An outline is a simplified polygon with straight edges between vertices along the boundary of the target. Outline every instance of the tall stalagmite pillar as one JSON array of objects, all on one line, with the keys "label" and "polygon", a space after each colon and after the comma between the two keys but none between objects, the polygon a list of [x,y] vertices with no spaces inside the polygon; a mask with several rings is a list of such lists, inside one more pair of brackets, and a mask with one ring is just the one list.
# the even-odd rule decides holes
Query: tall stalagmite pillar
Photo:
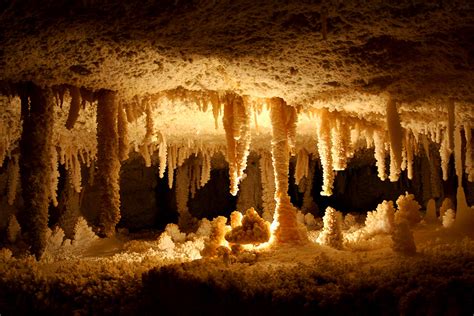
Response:
[{"label": "tall stalagmite pillar", "polygon": [[40,260],[46,246],[46,240],[48,225],[48,214],[51,172],[50,164],[51,158],[51,147],[54,118],[54,105],[52,96],[50,90],[44,90],[32,84],[28,84],[23,89],[21,97],[23,128],[20,144],[20,165],[22,192],[24,203],[24,207],[22,217],[22,228],[27,234],[32,253]]},{"label": "tall stalagmite pillar", "polygon": [[295,108],[286,104],[281,98],[273,98],[271,101],[272,142],[272,154],[276,188],[275,192],[276,208],[274,218],[278,225],[275,234],[276,241],[280,243],[302,243],[305,239],[303,235],[298,228],[296,217],[296,208],[291,204],[288,192],[288,176],[289,168],[290,140],[293,144],[295,138],[297,115]]},{"label": "tall stalagmite pillar", "polygon": [[101,90],[98,94],[97,125],[98,152],[97,155],[97,169],[96,181],[100,196],[100,204],[99,225],[103,236],[109,237],[115,235],[115,227],[120,219],[120,208],[119,177],[120,167],[118,129],[117,125],[118,111],[118,103],[114,92],[106,90]]}]

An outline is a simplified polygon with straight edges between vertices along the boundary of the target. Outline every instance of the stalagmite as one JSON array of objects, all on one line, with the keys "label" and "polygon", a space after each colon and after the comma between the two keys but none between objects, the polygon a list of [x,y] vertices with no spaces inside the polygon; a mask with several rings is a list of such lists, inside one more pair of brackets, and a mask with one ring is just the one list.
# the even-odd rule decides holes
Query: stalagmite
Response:
[{"label": "stalagmite", "polygon": [[318,141],[317,146],[320,159],[323,170],[323,184],[322,188],[321,195],[326,196],[331,196],[332,194],[333,184],[335,176],[333,170],[333,163],[331,151],[331,146],[332,146],[330,133],[331,133],[330,121],[331,119],[330,114],[326,109],[322,109],[320,115],[320,120],[319,125],[317,131]]},{"label": "stalagmite", "polygon": [[387,104],[386,112],[387,126],[390,144],[390,181],[393,182],[397,181],[399,177],[402,161],[402,145],[403,131],[401,126],[400,119],[397,109],[396,103],[390,98]]},{"label": "stalagmite", "polygon": [[124,105],[121,103],[118,110],[118,120],[117,127],[118,125],[119,143],[119,157],[120,161],[124,161],[128,159],[129,157],[130,146],[128,132],[128,125],[127,118],[125,110]]},{"label": "stalagmite", "polygon": [[474,166],[473,155],[472,132],[471,125],[469,124],[465,124],[464,126],[464,130],[466,143],[465,164],[465,173],[467,174],[467,178],[469,182],[474,182]]},{"label": "stalagmite", "polygon": [[288,194],[288,179],[289,157],[289,139],[296,127],[297,116],[296,109],[288,105],[281,98],[271,98],[272,145],[272,154],[275,179],[275,196],[276,204],[275,219],[277,226],[275,233],[276,241],[282,243],[300,243],[305,240],[297,225],[296,214],[296,209],[291,203]]},{"label": "stalagmite", "polygon": [[19,155],[17,154],[16,154],[9,160],[7,172],[8,174],[8,184],[7,201],[9,205],[13,205],[17,194],[20,177]]},{"label": "stalagmite", "polygon": [[225,97],[223,123],[226,135],[227,147],[227,158],[229,162],[230,186],[230,193],[235,196],[238,191],[238,186],[244,175],[244,171],[246,167],[247,155],[248,157],[251,138],[250,129],[250,120],[249,109],[244,103],[242,97],[228,92]]},{"label": "stalagmite", "polygon": [[97,114],[97,135],[98,145],[96,182],[99,193],[100,212],[99,217],[99,224],[103,235],[109,237],[115,234],[115,227],[120,219],[120,206],[119,181],[120,165],[118,140],[117,117],[118,106],[115,92],[104,90],[99,91]]},{"label": "stalagmite", "polygon": [[426,209],[426,214],[424,218],[425,222],[430,223],[438,223],[438,220],[436,212],[436,203],[434,199],[430,199],[427,204]]},{"label": "stalagmite", "polygon": [[48,212],[50,189],[51,169],[50,165],[51,161],[51,151],[54,119],[53,96],[49,90],[44,90],[32,84],[26,87],[21,96],[22,108],[25,109],[23,119],[23,130],[20,142],[20,164],[22,195],[24,202],[22,227],[27,234],[32,253],[39,259],[41,258],[46,246],[46,242],[48,227]]},{"label": "stalagmite", "polygon": [[384,132],[380,130],[376,130],[373,135],[374,141],[374,155],[376,160],[376,164],[378,172],[378,177],[383,181],[385,181],[387,177],[386,172],[385,160],[386,156],[385,151],[385,137]]}]

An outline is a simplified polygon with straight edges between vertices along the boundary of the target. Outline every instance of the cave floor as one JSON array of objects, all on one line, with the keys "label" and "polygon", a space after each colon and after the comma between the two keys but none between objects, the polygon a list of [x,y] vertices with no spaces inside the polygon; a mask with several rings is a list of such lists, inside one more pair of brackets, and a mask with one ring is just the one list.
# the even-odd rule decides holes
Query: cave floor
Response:
[{"label": "cave floor", "polygon": [[0,256],[0,311],[2,315],[41,312],[52,314],[132,314],[158,311],[162,314],[239,314],[315,314],[396,314],[455,315],[470,314],[474,309],[474,236],[460,235],[439,226],[420,225],[413,231],[418,252],[413,256],[403,256],[392,251],[390,235],[379,235],[369,241],[338,250],[312,243],[299,247],[275,246],[256,251],[247,251],[239,255],[199,259],[197,241],[187,242],[165,249],[156,247],[158,231],[139,234],[118,234],[116,238],[96,240],[84,253],[53,256],[39,262],[30,257],[11,257],[11,253],[3,249]]}]

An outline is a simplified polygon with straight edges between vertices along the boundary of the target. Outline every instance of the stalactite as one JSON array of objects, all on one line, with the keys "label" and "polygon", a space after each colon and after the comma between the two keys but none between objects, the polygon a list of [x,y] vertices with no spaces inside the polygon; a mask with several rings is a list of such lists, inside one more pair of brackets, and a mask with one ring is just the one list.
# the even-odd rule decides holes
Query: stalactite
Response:
[{"label": "stalactite", "polygon": [[210,101],[212,105],[212,110],[215,122],[215,129],[218,129],[218,121],[219,115],[221,111],[221,104],[219,98],[219,96],[217,92],[211,92],[210,95]]},{"label": "stalactite", "polygon": [[70,183],[77,193],[81,192],[82,188],[82,176],[81,165],[75,154],[74,153],[71,157],[70,162],[71,160],[71,165],[69,166],[68,171],[70,175]]},{"label": "stalactite", "polygon": [[277,203],[276,208],[276,224],[275,237],[277,242],[286,243],[299,243],[305,239],[298,228],[296,217],[296,208],[293,207],[288,196],[288,179],[289,157],[289,138],[295,129],[297,120],[296,108],[287,105],[281,98],[271,98],[271,105],[272,139],[272,151],[273,165],[275,177],[275,199]]},{"label": "stalactite", "polygon": [[50,164],[51,172],[50,193],[50,197],[52,204],[56,207],[58,206],[57,193],[58,186],[60,174],[58,169],[59,165],[57,150],[56,146],[51,146],[51,160]]},{"label": "stalactite", "polygon": [[464,127],[465,138],[466,142],[465,163],[465,172],[467,176],[468,181],[470,182],[474,182],[474,170],[473,151],[472,132],[471,125],[469,124],[465,124]]},{"label": "stalactite", "polygon": [[385,161],[386,157],[385,148],[385,134],[384,132],[380,130],[376,130],[373,135],[375,148],[374,149],[374,153],[376,161],[376,164],[378,172],[378,177],[383,181],[387,180]]},{"label": "stalactite", "polygon": [[458,187],[462,187],[462,178],[464,171],[463,173],[462,152],[462,143],[461,130],[461,126],[457,125],[455,129],[454,134],[454,149],[455,165],[455,169],[458,181]]},{"label": "stalactite", "polygon": [[331,137],[330,120],[331,122],[330,113],[326,109],[322,109],[320,116],[320,120],[317,132],[318,140],[317,146],[320,159],[323,170],[323,184],[322,188],[321,195],[326,196],[331,196],[332,194],[333,184],[335,176],[333,170],[333,163],[331,151],[332,142],[331,141]]},{"label": "stalactite", "polygon": [[440,149],[441,165],[443,177],[443,180],[446,181],[448,180],[448,170],[449,162],[452,150],[449,147],[449,132],[445,131],[442,142],[441,143]]},{"label": "stalactite", "polygon": [[340,119],[336,119],[333,123],[331,129],[331,152],[333,164],[333,170],[338,171],[346,169],[347,163],[348,144],[350,133],[350,131],[346,125]]},{"label": "stalactite", "polygon": [[115,234],[115,227],[120,219],[120,205],[119,182],[120,164],[118,142],[117,115],[118,107],[116,100],[116,95],[113,91],[101,90],[99,93],[97,113],[97,133],[98,147],[97,168],[96,181],[100,196],[100,210],[99,219],[102,234],[109,237]]},{"label": "stalactite", "polygon": [[229,163],[230,187],[230,193],[235,196],[238,191],[238,186],[244,175],[244,171],[246,167],[247,155],[248,157],[251,138],[250,127],[250,119],[249,110],[240,96],[228,92],[225,97],[223,123],[226,135],[227,147],[227,158]]},{"label": "stalactite", "polygon": [[167,160],[167,148],[166,139],[164,135],[160,132],[159,135],[159,142],[160,140],[159,147],[159,155],[158,153],[159,161],[159,177],[163,179],[165,171],[166,170]]},{"label": "stalactite", "polygon": [[210,150],[206,150],[202,152],[202,166],[200,182],[200,187],[202,187],[210,180],[211,174],[211,156],[212,154],[208,151]]},{"label": "stalactite", "polygon": [[70,130],[71,129],[73,128],[79,116],[80,108],[81,103],[80,105],[81,96],[79,88],[71,86],[69,89],[71,100],[68,117],[66,123],[66,128]]},{"label": "stalactite", "polygon": [[307,151],[303,148],[301,149],[300,149],[297,156],[297,160],[295,169],[295,173],[294,178],[295,176],[295,184],[298,185],[303,177],[308,178],[309,168],[309,156]]},{"label": "stalactite", "polygon": [[[23,119],[23,130],[20,142],[20,166],[22,193],[24,204],[23,213],[24,213],[22,226],[27,234],[32,253],[39,259],[41,258],[46,246],[46,242],[48,227],[48,212],[50,189],[51,170],[50,166],[51,162],[51,152],[54,118],[54,99],[50,90],[44,90],[31,84],[22,93],[22,107],[26,110]],[[28,104],[28,93],[31,101]]]},{"label": "stalactite", "polygon": [[390,144],[390,181],[393,182],[397,181],[399,177],[402,161],[402,143],[403,131],[401,126],[400,119],[397,109],[396,103],[390,98],[387,104],[386,112],[387,126]]},{"label": "stalactite", "polygon": [[174,176],[174,170],[176,169],[177,165],[177,155],[178,149],[176,145],[173,145],[168,147],[168,160],[167,158],[168,165],[168,186],[171,190],[173,186]]},{"label": "stalactite", "polygon": [[124,107],[123,103],[120,103],[118,111],[118,123],[117,123],[119,138],[119,157],[120,161],[124,161],[128,159],[129,157],[130,146],[130,142],[128,134],[128,125],[127,118]]},{"label": "stalactite", "polygon": [[452,152],[454,148],[454,131],[455,125],[454,127],[455,121],[455,106],[454,101],[450,100],[447,106],[448,110],[448,123],[447,127],[448,147],[451,152]]},{"label": "stalactite", "polygon": [[414,160],[413,148],[414,144],[413,143],[413,137],[411,132],[409,133],[407,132],[405,136],[406,138],[406,146],[407,166],[407,175],[408,179],[412,180],[413,178],[413,158]]},{"label": "stalactite", "polygon": [[14,155],[13,155],[11,159],[9,160],[7,172],[8,174],[8,184],[7,201],[9,205],[13,205],[17,194],[20,177],[19,155],[18,154]]},{"label": "stalactite", "polygon": [[262,217],[268,221],[272,223],[276,205],[275,202],[275,177],[272,162],[271,154],[267,151],[263,151],[260,156],[259,165],[261,175],[262,195],[262,202],[263,212]]},{"label": "stalactite", "polygon": [[145,109],[146,117],[146,133],[143,142],[140,146],[140,152],[144,159],[145,159],[145,163],[146,167],[150,167],[151,165],[151,156],[152,152],[150,152],[150,145],[152,141],[152,138],[154,134],[154,125],[152,113],[150,104],[147,101]]}]

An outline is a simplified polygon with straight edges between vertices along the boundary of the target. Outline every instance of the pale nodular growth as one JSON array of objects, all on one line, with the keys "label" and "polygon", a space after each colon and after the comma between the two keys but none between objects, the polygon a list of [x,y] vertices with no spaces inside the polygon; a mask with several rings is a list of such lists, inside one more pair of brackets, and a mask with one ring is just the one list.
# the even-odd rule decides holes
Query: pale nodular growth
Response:
[{"label": "pale nodular growth", "polygon": [[398,209],[395,215],[395,223],[399,223],[403,221],[407,221],[410,226],[413,226],[417,224],[421,221],[421,216],[420,211],[421,207],[415,199],[413,194],[406,192],[405,195],[400,195],[396,202],[398,207]]},{"label": "pale nodular growth", "polygon": [[126,161],[129,157],[130,146],[130,142],[128,134],[128,125],[127,116],[125,110],[125,106],[121,103],[118,110],[118,120],[117,127],[118,125],[119,143],[119,157],[120,161]]},{"label": "pale nodular growth", "polygon": [[454,209],[454,205],[451,199],[447,197],[443,200],[443,201],[440,207],[439,212],[440,213],[439,218],[442,219],[445,213],[448,209]]},{"label": "pale nodular growth", "polygon": [[368,235],[371,236],[383,233],[387,234],[392,232],[395,220],[395,210],[392,201],[384,201],[378,205],[375,211],[368,212],[365,222],[365,230]]},{"label": "pale nodular growth", "polygon": [[390,98],[388,101],[386,111],[387,127],[389,136],[390,146],[390,181],[394,182],[398,181],[401,170],[402,160],[402,151],[403,147],[402,145],[403,131],[401,126],[400,119],[397,109],[396,103]]},{"label": "pale nodular growth", "polygon": [[120,219],[120,197],[119,190],[120,164],[118,142],[117,115],[118,107],[116,100],[116,95],[113,91],[101,90],[99,94],[97,113],[97,128],[98,150],[97,168],[96,181],[99,192],[100,204],[100,209],[99,220],[101,228],[101,233],[108,237],[115,235],[115,227]]},{"label": "pale nodular growth", "polygon": [[318,238],[318,243],[337,249],[342,249],[343,240],[341,224],[341,220],[342,216],[335,209],[331,207],[327,207],[323,219],[324,227]]},{"label": "pale nodular growth", "polygon": [[242,225],[242,221],[243,215],[241,212],[237,211],[233,211],[230,215],[230,220],[231,228],[233,229],[237,228],[237,227]]},{"label": "pale nodular growth", "polygon": [[235,196],[238,191],[238,186],[244,175],[244,171],[246,167],[247,155],[248,157],[251,138],[250,127],[250,116],[248,108],[241,97],[232,93],[227,93],[225,97],[223,123],[226,135],[227,147],[227,158],[229,163],[230,185],[230,193]]},{"label": "pale nodular growth", "polygon": [[447,209],[445,213],[443,214],[442,219],[442,224],[444,228],[452,228],[455,222],[455,217],[456,215],[454,210],[450,208],[451,209]]},{"label": "pale nodular growth", "polygon": [[472,133],[471,125],[467,122],[464,126],[464,130],[466,143],[465,164],[465,173],[467,174],[467,178],[469,182],[474,182],[474,159],[473,154],[474,154],[473,150]]},{"label": "pale nodular growth", "polygon": [[202,256],[216,256],[218,253],[218,249],[222,244],[225,240],[225,236],[227,232],[226,221],[227,223],[227,218],[221,216],[216,217],[211,223],[211,231],[207,241],[205,247],[202,251]]},{"label": "pale nodular growth", "polygon": [[298,185],[303,177],[308,178],[309,172],[309,156],[307,151],[303,148],[301,149],[300,149],[297,156],[297,160],[295,170],[295,184]]},{"label": "pale nodular growth", "polygon": [[330,124],[331,118],[330,114],[327,109],[322,109],[320,113],[319,121],[319,125],[317,131],[318,141],[317,146],[320,159],[323,170],[323,182],[321,195],[326,196],[331,196],[332,194],[333,185],[335,176],[333,170],[333,163],[331,151],[332,144],[331,141],[331,128]]},{"label": "pale nodular growth", "polygon": [[158,148],[159,150],[159,155],[158,153],[159,159],[159,177],[163,179],[166,168],[167,158],[167,148],[166,139],[164,135],[160,132],[158,135],[159,135],[158,139],[160,143]]},{"label": "pale nodular growth", "polygon": [[262,192],[262,201],[263,213],[262,217],[269,222],[273,222],[273,217],[275,210],[276,205],[275,202],[275,176],[273,168],[271,155],[268,151],[263,151],[260,155],[259,165],[261,178]]},{"label": "pale nodular growth", "polygon": [[174,180],[174,170],[176,169],[177,165],[177,161],[178,149],[176,145],[170,145],[168,149],[168,157],[167,161],[168,169],[168,185],[169,189],[172,189]]},{"label": "pale nodular growth", "polygon": [[348,146],[349,148],[350,129],[341,119],[337,118],[334,125],[334,121],[331,130],[331,150],[333,165],[333,170],[338,171],[345,170],[347,164]]},{"label": "pale nodular growth", "polygon": [[263,243],[269,241],[271,234],[270,227],[270,223],[261,218],[258,214],[253,208],[248,209],[243,217],[240,221],[240,226],[237,222],[238,218],[234,219],[234,226],[231,221],[232,230],[225,235],[225,239],[230,243],[245,244],[258,244]]},{"label": "pale nodular growth", "polygon": [[289,139],[296,128],[297,116],[296,109],[288,105],[280,98],[274,98],[270,99],[271,105],[272,141],[272,153],[275,182],[276,218],[275,218],[277,226],[275,233],[276,241],[282,243],[299,243],[305,240],[298,228],[296,217],[296,209],[291,203],[288,194],[289,149]]},{"label": "pale nodular growth", "polygon": [[7,172],[8,174],[8,184],[7,201],[9,205],[13,205],[17,194],[20,177],[19,155],[18,154],[14,155],[13,155],[11,159],[9,160]]},{"label": "pale nodular growth", "polygon": [[443,180],[446,181],[448,180],[448,170],[450,157],[452,152],[449,146],[449,136],[448,131],[445,131],[443,135],[443,139],[439,150],[440,151],[441,163],[441,167],[443,176]]},{"label": "pale nodular growth", "polygon": [[375,130],[373,135],[374,143],[374,153],[376,161],[376,164],[378,172],[378,177],[384,182],[387,178],[386,171],[385,158],[386,160],[385,143],[385,133],[381,130]]},{"label": "pale nodular growth", "polygon": [[38,260],[42,257],[47,243],[49,196],[50,196],[51,170],[51,150],[53,134],[54,114],[54,99],[50,90],[44,90],[30,83],[25,89],[21,96],[22,107],[26,110],[23,117],[23,130],[20,142],[20,165],[22,193],[24,204],[24,223],[22,223],[24,231],[28,233],[28,237],[32,252]]}]

